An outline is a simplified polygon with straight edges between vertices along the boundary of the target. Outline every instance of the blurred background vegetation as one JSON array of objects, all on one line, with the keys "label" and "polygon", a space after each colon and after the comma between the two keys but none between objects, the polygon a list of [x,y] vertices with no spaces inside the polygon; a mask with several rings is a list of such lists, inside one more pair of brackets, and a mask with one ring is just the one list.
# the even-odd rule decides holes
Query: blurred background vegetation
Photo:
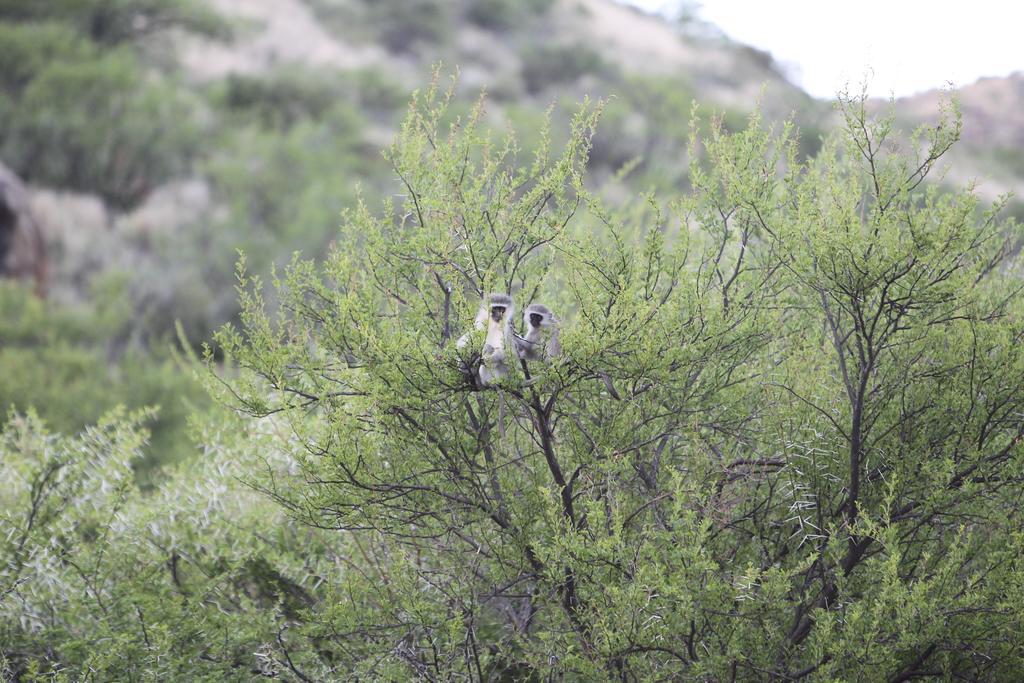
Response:
[{"label": "blurred background vegetation", "polygon": [[[189,413],[215,410],[180,359],[210,337],[214,329],[238,316],[233,264],[244,250],[251,271],[266,274],[297,251],[314,256],[332,242],[342,209],[361,199],[373,205],[399,191],[380,150],[388,145],[411,91],[427,82],[435,64],[461,73],[455,112],[466,112],[484,88],[488,94],[487,122],[498,131],[514,125],[524,157],[540,142],[536,137],[549,108],[570,106],[584,97],[609,98],[590,162],[590,176],[608,198],[624,200],[644,191],[678,191],[687,188],[687,127],[694,102],[719,112],[728,128],[737,128],[757,103],[770,121],[794,117],[801,130],[801,153],[812,156],[834,121],[830,103],[813,100],[789,82],[768,54],[734,43],[707,27],[693,31],[694,13],[683,11],[675,23],[603,0],[48,0],[0,0],[0,161],[25,182],[28,207],[47,240],[46,300],[31,296],[31,283],[8,282],[0,290],[0,406],[22,412],[33,408],[54,431],[73,433],[115,406],[159,406],[149,446],[133,465],[141,485],[154,486],[163,467],[195,452],[186,432]],[[966,131],[957,166],[962,176],[983,167],[993,196],[1023,184],[1022,126],[972,127],[972,121],[993,121],[983,101],[964,90]],[[927,94],[896,107],[910,125],[936,116]],[[1018,78],[979,83],[1024,99]]]}]

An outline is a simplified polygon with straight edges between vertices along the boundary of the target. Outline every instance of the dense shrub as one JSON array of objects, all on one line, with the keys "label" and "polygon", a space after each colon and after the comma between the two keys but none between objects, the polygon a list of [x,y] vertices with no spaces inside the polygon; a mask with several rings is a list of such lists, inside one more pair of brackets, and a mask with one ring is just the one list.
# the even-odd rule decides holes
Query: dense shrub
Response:
[{"label": "dense shrub", "polygon": [[146,68],[140,38],[172,28],[216,32],[221,25],[215,14],[192,0],[59,0],[27,3],[16,0],[0,0],[0,82],[6,95],[0,102],[0,157],[27,181],[99,194],[119,208],[130,206],[159,184],[185,170],[198,147],[200,132],[196,127],[198,102],[168,77]]},{"label": "dense shrub", "polygon": [[8,113],[7,124],[0,133],[0,155],[27,180],[87,192],[97,192],[117,206],[131,206],[157,185],[187,168],[188,161],[199,145],[200,131],[190,124],[194,105],[184,93],[168,84],[148,81],[137,69],[131,56],[125,52],[112,52],[84,62],[56,61],[40,71],[25,87]]},{"label": "dense shrub", "polygon": [[241,243],[250,258],[263,269],[274,259],[298,249],[323,246],[334,232],[346,198],[352,198],[359,182],[370,185],[383,169],[379,154],[363,143],[361,132],[367,124],[360,113],[347,103],[337,103],[318,120],[304,120],[279,135],[253,126],[241,129],[205,167],[229,209],[218,235],[212,235],[225,250],[216,253],[232,255]]},{"label": "dense shrub", "polygon": [[994,164],[1003,169],[1008,173],[1016,177],[1024,176],[1024,157],[1019,148],[999,148],[992,151],[991,154]]},{"label": "dense shrub", "polygon": [[266,76],[231,75],[227,78],[223,100],[225,107],[230,111],[245,112],[255,117],[265,128],[286,128],[302,120],[320,118],[335,105],[341,93],[339,88],[333,87],[304,70],[289,70]]},{"label": "dense shrub", "polygon": [[[256,123],[268,130],[287,128],[299,123],[316,123],[337,127],[338,114],[347,108],[390,119],[406,100],[406,93],[384,73],[375,69],[364,69],[351,72],[322,71],[306,68],[284,68],[260,75],[230,75],[213,99],[231,118]],[[337,132],[345,138],[339,145],[353,145],[365,130],[363,122],[357,122]]]},{"label": "dense shrub", "polygon": [[587,74],[598,74],[607,72],[610,68],[597,51],[583,45],[544,45],[526,53],[523,59],[522,74],[528,93],[537,94],[546,88],[573,82]]},{"label": "dense shrub", "polygon": [[495,30],[508,30],[547,12],[553,4],[553,0],[469,0],[466,10],[466,16],[472,22],[483,27]]},{"label": "dense shrub", "polygon": [[354,76],[356,92],[355,97],[364,109],[375,113],[389,123],[398,116],[407,98],[407,91],[402,87],[385,72],[379,69],[369,68],[355,71]]},{"label": "dense shrub", "polygon": [[[276,428],[279,448],[293,455],[298,476],[266,478],[264,488],[310,527],[343,530],[358,546],[327,604],[296,632],[337,645],[332,663],[359,677],[452,679],[707,680],[907,680],[929,676],[971,680],[1012,680],[1024,665],[1018,637],[1024,622],[1024,547],[1019,531],[1024,521],[1024,306],[1020,262],[1009,257],[996,206],[982,212],[970,189],[947,194],[924,187],[923,179],[958,137],[958,116],[917,132],[909,153],[885,144],[892,119],[872,120],[861,97],[840,100],[843,127],[804,165],[789,125],[771,133],[756,115],[735,134],[712,122],[690,156],[691,189],[666,208],[653,198],[615,212],[585,190],[583,175],[597,117],[581,111],[562,154],[543,146],[526,169],[515,163],[515,141],[495,142],[480,126],[480,110],[448,128],[444,101],[432,91],[416,101],[389,156],[405,190],[402,204],[377,215],[362,204],[349,213],[338,245],[323,263],[297,260],[279,281],[280,305],[267,309],[258,279],[243,294],[243,327],[224,329],[217,342],[244,370],[229,379],[223,400]],[[483,388],[474,379],[484,333],[472,331],[475,301],[495,289],[552,306],[562,318],[562,355],[550,362],[511,363],[504,379]]]},{"label": "dense shrub", "polygon": [[424,45],[435,45],[443,42],[451,33],[453,29],[454,9],[453,4],[444,0],[370,0],[368,18],[372,27],[378,33],[381,42],[392,52],[401,53],[415,52]]},{"label": "dense shrub", "polygon": [[313,649],[307,642],[293,652],[291,628],[297,615],[313,601],[318,585],[337,571],[325,534],[297,528],[273,504],[239,482],[255,469],[281,471],[288,463],[265,448],[253,458],[255,441],[240,449],[224,415],[199,432],[204,457],[179,470],[154,491],[143,495],[132,483],[132,467],[146,451],[146,413],[131,414],[115,411],[74,437],[53,434],[31,415],[11,417],[0,430],[0,617],[0,671],[5,681],[140,680],[188,680],[247,681],[259,677],[292,677],[298,665],[304,667]]},{"label": "dense shrub", "polygon": [[0,21],[60,21],[91,41],[108,45],[135,42],[150,34],[176,28],[213,35],[224,35],[227,25],[200,0],[47,0],[43,2],[25,2],[21,0],[0,0]]},{"label": "dense shrub", "polygon": [[208,406],[205,393],[163,348],[150,351],[134,348],[116,352],[119,337],[130,334],[130,305],[123,293],[108,289],[98,298],[99,307],[91,311],[72,310],[36,298],[23,286],[0,282],[0,377],[0,413],[33,411],[53,429],[66,433],[74,432],[99,419],[101,415],[119,405],[159,407],[151,422],[151,447],[134,463],[140,483],[150,485],[162,466],[187,458],[194,451],[185,436],[190,411]]},{"label": "dense shrub", "polygon": [[[68,26],[56,22],[16,24],[0,22],[0,84],[8,95],[19,93],[37,76],[55,62],[77,62],[95,58],[97,52],[94,46]],[[12,100],[5,98],[0,103],[5,109],[12,106]]]}]

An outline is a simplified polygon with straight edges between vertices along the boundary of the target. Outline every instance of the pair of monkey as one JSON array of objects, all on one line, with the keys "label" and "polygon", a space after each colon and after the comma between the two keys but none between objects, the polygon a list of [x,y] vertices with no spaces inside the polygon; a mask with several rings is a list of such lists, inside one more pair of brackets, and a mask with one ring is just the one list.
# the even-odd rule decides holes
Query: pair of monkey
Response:
[{"label": "pair of monkey", "polygon": [[[523,321],[526,332],[525,336],[517,335],[513,328],[512,321],[515,308],[512,298],[508,294],[492,293],[484,299],[474,321],[475,328],[479,330],[486,328],[486,335],[481,354],[481,361],[477,374],[482,386],[490,385],[507,375],[510,354],[514,351],[516,358],[529,361],[550,360],[561,354],[558,330],[558,321],[547,307],[538,303],[532,303],[524,310]],[[464,348],[469,343],[469,333],[458,339],[457,348]]]}]

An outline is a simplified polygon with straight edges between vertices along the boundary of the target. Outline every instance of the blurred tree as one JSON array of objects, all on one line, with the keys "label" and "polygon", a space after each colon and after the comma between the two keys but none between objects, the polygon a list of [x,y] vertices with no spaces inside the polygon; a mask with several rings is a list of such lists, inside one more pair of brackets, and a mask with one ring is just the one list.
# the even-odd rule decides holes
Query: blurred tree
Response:
[{"label": "blurred tree", "polygon": [[0,413],[35,411],[40,420],[59,432],[73,433],[94,422],[118,405],[159,407],[150,424],[150,445],[144,456],[133,462],[139,484],[150,486],[159,478],[162,468],[192,455],[194,448],[186,435],[188,417],[193,410],[207,410],[210,401],[200,385],[162,350],[152,352],[136,348],[113,352],[130,326],[131,305],[119,284],[110,282],[96,297],[96,310],[74,309],[28,296],[27,286],[0,282],[0,402]]},{"label": "blurred tree", "polygon": [[48,0],[44,2],[24,2],[20,0],[0,0],[0,21],[60,21],[93,42],[108,45],[134,42],[154,33],[176,28],[212,35],[223,35],[227,27],[221,18],[200,0]]},{"label": "blurred tree", "polygon": [[27,181],[100,194],[119,209],[133,205],[154,187],[186,169],[200,142],[196,99],[161,76],[145,69],[135,43],[150,32],[176,27],[213,31],[216,17],[189,0],[151,2],[147,0],[60,0],[44,3],[0,2],[0,82],[7,96],[0,101],[0,157]]},{"label": "blurred tree", "polygon": [[424,44],[435,44],[443,41],[453,31],[453,4],[440,0],[371,0],[368,11],[371,25],[375,27],[382,43],[392,52],[405,53],[413,53]]},{"label": "blurred tree", "polygon": [[52,61],[25,87],[12,107],[0,141],[0,154],[28,180],[86,192],[97,192],[119,208],[134,205],[153,187],[187,168],[188,159],[198,147],[200,137],[198,128],[190,125],[191,110],[189,97],[168,86],[148,83],[127,52],[113,52],[82,61]]},{"label": "blurred tree", "polygon": [[494,30],[509,30],[513,28],[519,23],[536,15],[543,15],[550,9],[553,4],[552,0],[470,0],[466,9],[467,18],[477,25]]},{"label": "blurred tree", "polygon": [[586,74],[599,74],[611,70],[611,66],[606,63],[598,52],[586,45],[545,45],[524,55],[522,74],[528,93],[535,94],[547,88],[554,87],[573,82]]}]

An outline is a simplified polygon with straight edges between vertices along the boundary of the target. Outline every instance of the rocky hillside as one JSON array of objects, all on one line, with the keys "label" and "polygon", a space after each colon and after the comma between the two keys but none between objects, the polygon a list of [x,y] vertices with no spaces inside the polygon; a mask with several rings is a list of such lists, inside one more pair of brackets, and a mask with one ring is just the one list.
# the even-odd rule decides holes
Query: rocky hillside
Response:
[{"label": "rocky hillside", "polygon": [[[631,75],[673,77],[687,81],[701,99],[745,110],[759,98],[781,109],[808,105],[808,97],[785,80],[766,53],[721,39],[686,35],[682,27],[614,0],[536,0],[519,3],[496,0],[477,2],[413,2],[382,11],[361,0],[210,0],[211,4],[239,28],[232,42],[190,37],[181,42],[181,59],[193,76],[203,82],[233,74],[260,74],[288,65],[345,70],[378,68],[412,88],[419,84],[425,67],[439,59],[459,67],[467,87],[485,87],[505,95],[531,93],[565,81],[544,82],[538,78],[536,62],[559,48],[572,48],[593,60],[592,75],[600,77],[598,63]],[[558,65],[549,64],[553,76]]]}]

